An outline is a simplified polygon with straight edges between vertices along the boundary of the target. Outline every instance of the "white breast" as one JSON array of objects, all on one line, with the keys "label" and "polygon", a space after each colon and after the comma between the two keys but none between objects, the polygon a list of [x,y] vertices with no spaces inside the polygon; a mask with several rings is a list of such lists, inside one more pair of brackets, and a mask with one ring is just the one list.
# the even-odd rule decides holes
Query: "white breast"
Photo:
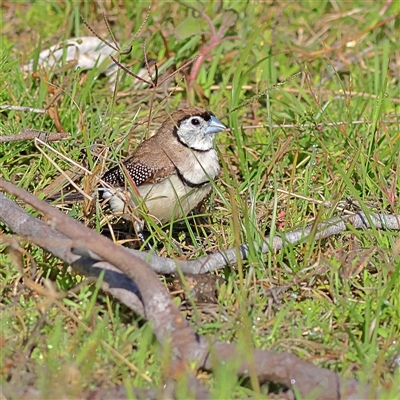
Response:
[{"label": "white breast", "polygon": [[184,168],[179,168],[179,170],[184,179],[190,182],[195,185],[210,181],[210,179],[214,179],[218,174],[220,167],[217,153],[214,148],[206,152],[198,152],[192,151],[184,164]]},{"label": "white breast", "polygon": [[140,219],[141,212],[146,212],[161,223],[165,223],[179,219],[185,216],[199,204],[210,191],[212,187],[210,180],[216,177],[220,169],[218,157],[217,153],[214,148],[206,152],[193,151],[179,159],[179,168],[177,165],[178,172],[165,179],[154,184],[144,184],[138,186],[140,196],[130,190],[102,188],[103,198],[108,200],[113,213],[120,214],[126,219],[131,219],[129,214],[132,210]]},{"label": "white breast", "polygon": [[150,214],[162,223],[164,223],[181,218],[186,215],[198,205],[211,190],[211,184],[205,184],[200,187],[190,187],[184,184],[177,175],[173,175],[165,180],[156,184],[147,184],[139,187],[140,194]]},{"label": "white breast", "polygon": [[[162,181],[155,184],[147,184],[139,186],[140,197],[130,191],[127,193],[120,189],[101,189],[103,193],[103,198],[108,200],[113,213],[120,214],[126,219],[130,219],[126,197],[130,197],[131,201],[130,203],[135,212],[136,216],[140,217],[140,213],[147,209],[149,214],[161,223],[165,223],[176,220],[185,216],[199,204],[210,191],[212,187],[210,183],[197,187],[192,188],[183,183],[176,174]],[[145,207],[140,207],[144,204]]]}]

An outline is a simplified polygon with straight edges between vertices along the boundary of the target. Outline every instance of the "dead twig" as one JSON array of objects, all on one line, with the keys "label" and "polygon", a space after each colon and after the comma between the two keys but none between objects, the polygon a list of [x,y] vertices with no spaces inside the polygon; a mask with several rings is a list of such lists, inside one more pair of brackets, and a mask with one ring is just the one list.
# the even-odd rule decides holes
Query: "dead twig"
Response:
[{"label": "dead twig", "polygon": [[44,109],[41,109],[24,106],[6,105],[2,105],[1,107],[0,105],[0,110],[5,110],[5,111],[9,110],[14,111],[19,111],[36,113],[41,114],[46,114],[48,111]]},{"label": "dead twig", "polygon": [[29,140],[38,139],[44,142],[51,142],[58,141],[64,139],[70,138],[71,134],[67,132],[54,133],[42,131],[34,130],[28,128],[15,135],[0,136],[0,143],[5,143],[9,142]]},{"label": "dead twig", "polygon": [[268,94],[274,90],[275,90],[296,78],[303,73],[301,71],[292,75],[288,78],[282,82],[279,82],[273,85],[262,91],[258,94],[253,96],[236,107],[229,111],[230,112],[222,117],[223,118],[236,111],[246,106],[255,102],[267,94]]}]

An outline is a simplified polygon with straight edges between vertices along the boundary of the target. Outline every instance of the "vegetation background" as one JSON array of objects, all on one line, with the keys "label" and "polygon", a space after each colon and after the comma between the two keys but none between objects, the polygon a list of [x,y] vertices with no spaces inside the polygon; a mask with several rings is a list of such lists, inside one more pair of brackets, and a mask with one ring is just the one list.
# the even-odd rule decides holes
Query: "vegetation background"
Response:
[{"label": "vegetation background", "polygon": [[[52,110],[44,114],[0,109],[0,136],[16,134],[26,128],[71,132],[72,138],[49,144],[57,152],[95,171],[101,170],[92,145],[108,148],[109,158],[118,159],[134,148],[148,134],[144,128],[129,133],[134,124],[148,115],[152,98],[155,110],[172,111],[185,104],[202,105],[221,117],[230,130],[219,135],[218,142],[223,171],[216,181],[214,193],[201,208],[202,218],[188,218],[178,230],[151,224],[151,238],[163,244],[158,253],[167,256],[193,258],[243,242],[260,243],[265,233],[282,233],[355,210],[400,214],[399,198],[400,176],[400,45],[400,1],[251,1],[132,2],[128,1],[42,1],[3,1],[1,9],[0,105],[16,105]],[[396,398],[400,390],[400,242],[399,233],[370,229],[317,241],[311,236],[303,243],[263,256],[251,245],[249,261],[217,273],[225,279],[215,304],[202,304],[177,296],[176,301],[199,332],[213,335],[220,340],[238,342],[241,346],[291,352],[315,364],[382,388],[382,398]],[[87,284],[56,259],[25,242],[26,255],[20,259],[7,252],[9,231],[2,225],[3,242],[0,246],[1,312],[0,353],[1,379],[15,385],[36,387],[46,396],[76,398],[85,390],[122,384],[129,392],[134,387],[163,387],[163,371],[169,363],[160,353],[149,326],[93,284]],[[105,77],[99,77],[102,66],[86,73],[67,66],[56,74],[38,69],[35,73],[24,73],[22,66],[46,48],[68,38],[92,35],[82,21],[81,15],[99,35],[110,40],[103,13],[122,48],[130,44],[135,32],[146,21],[129,54],[119,59],[135,73],[142,67],[144,41],[148,58],[157,61],[161,78],[205,50],[208,57],[175,76],[155,90],[135,86],[133,78],[123,75],[114,93]],[[43,153],[47,153],[64,171],[72,164],[48,149],[40,149],[31,141],[0,143],[0,175],[39,196],[60,173]],[[236,381],[233,366],[223,366],[213,375],[203,374],[202,379],[210,385],[214,398],[241,398],[269,392],[267,387],[253,388],[248,381]],[[98,209],[89,219],[79,204],[67,211],[99,231],[108,227]],[[235,107],[302,70],[302,74],[229,114]],[[27,287],[20,270],[37,284]],[[59,301],[45,294],[56,290]],[[170,96],[167,88],[178,87]],[[216,35],[221,27],[224,40]]]}]

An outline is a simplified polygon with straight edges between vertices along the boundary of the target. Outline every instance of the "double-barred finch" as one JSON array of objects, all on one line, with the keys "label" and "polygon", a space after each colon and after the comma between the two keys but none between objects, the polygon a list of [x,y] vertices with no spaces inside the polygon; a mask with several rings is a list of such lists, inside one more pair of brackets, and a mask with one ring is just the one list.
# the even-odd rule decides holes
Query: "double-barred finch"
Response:
[{"label": "double-barred finch", "polygon": [[[101,179],[110,186],[99,189],[101,197],[108,200],[109,205],[114,213],[122,214],[124,218],[130,219],[129,210],[135,210],[143,202],[149,214],[162,224],[185,216],[199,204],[210,191],[212,187],[210,181],[216,177],[220,168],[218,157],[215,147],[215,135],[227,128],[209,111],[198,107],[189,107],[171,114],[165,120],[154,136],[141,143],[131,156],[122,162],[123,168],[118,165],[105,172]],[[135,224],[137,229],[141,230],[143,224]]]}]

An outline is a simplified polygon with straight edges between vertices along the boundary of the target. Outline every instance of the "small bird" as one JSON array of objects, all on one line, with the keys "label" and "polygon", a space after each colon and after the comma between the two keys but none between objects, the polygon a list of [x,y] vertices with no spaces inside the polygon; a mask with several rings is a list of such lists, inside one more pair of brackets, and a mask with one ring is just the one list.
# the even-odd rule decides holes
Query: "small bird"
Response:
[{"label": "small bird", "polygon": [[155,135],[142,142],[130,156],[122,162],[123,167],[117,165],[106,171],[102,177],[106,187],[99,188],[100,197],[107,200],[113,213],[122,214],[125,219],[131,219],[132,211],[136,220],[135,227],[139,234],[143,228],[143,224],[137,211],[142,203],[150,215],[162,224],[185,216],[197,206],[211,190],[212,186],[210,182],[216,177],[220,169],[219,161],[215,146],[215,135],[227,128],[211,112],[199,107],[188,107],[175,112],[168,116],[161,125]]}]

